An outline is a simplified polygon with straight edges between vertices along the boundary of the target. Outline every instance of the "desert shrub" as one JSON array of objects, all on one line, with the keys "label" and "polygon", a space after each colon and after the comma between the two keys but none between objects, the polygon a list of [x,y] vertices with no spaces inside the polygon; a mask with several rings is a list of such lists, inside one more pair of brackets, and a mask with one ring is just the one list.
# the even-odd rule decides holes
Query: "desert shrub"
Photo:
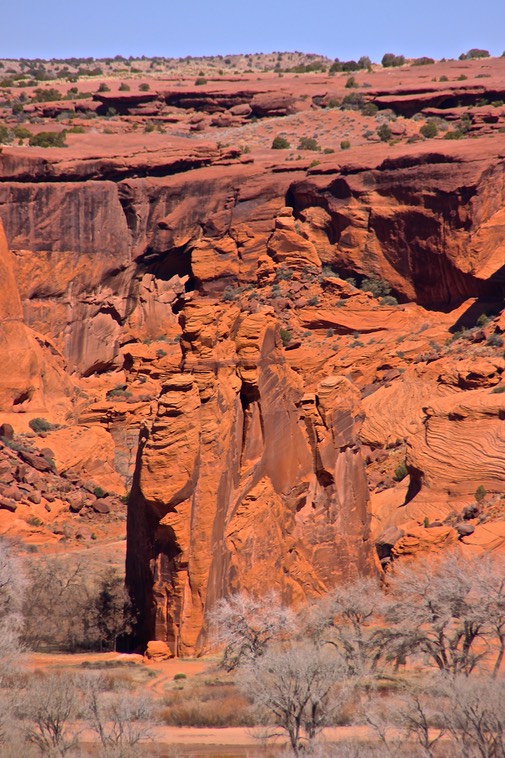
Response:
[{"label": "desert shrub", "polygon": [[0,125],[0,143],[3,144],[9,144],[12,140],[12,136],[8,128],[4,125]]},{"label": "desert shrub", "polygon": [[485,498],[487,493],[486,490],[483,485],[479,485],[476,490],[474,495],[476,502],[480,502]]},{"label": "desert shrub", "polygon": [[503,384],[495,387],[491,390],[491,394],[501,394],[505,393],[505,384]]},{"label": "desert shrub", "polygon": [[129,391],[125,385],[117,385],[117,386],[107,391],[106,395],[106,399],[109,400],[116,398],[122,398],[126,399],[130,397],[132,393]]},{"label": "desert shrub", "polygon": [[143,92],[146,92],[150,90],[150,85],[147,83],[141,83],[139,87],[139,90]]},{"label": "desert shrub", "polygon": [[102,93],[105,92],[110,92],[110,88],[106,83],[103,82],[99,85],[98,92]]},{"label": "desert shrub", "polygon": [[277,135],[273,140],[271,147],[273,149],[289,149],[290,145],[289,141],[283,136]]},{"label": "desert shrub", "polygon": [[487,343],[487,345],[491,347],[502,347],[504,343],[503,337],[499,334],[498,333],[494,333],[488,338]]},{"label": "desert shrub", "polygon": [[195,81],[195,85],[197,86],[201,86],[207,84],[207,79],[204,77],[198,77]]},{"label": "desert shrub", "polygon": [[46,148],[55,147],[66,147],[66,131],[64,130],[60,132],[54,132],[42,131],[30,137],[29,142],[29,146]]},{"label": "desert shrub", "polygon": [[251,726],[256,722],[247,697],[241,694],[233,683],[189,683],[180,691],[173,691],[164,698],[165,708],[160,715],[164,723],[171,726],[188,726],[204,728],[215,728],[235,726]]},{"label": "desert shrub", "polygon": [[433,138],[437,136],[438,132],[438,128],[436,124],[433,120],[428,120],[420,129],[420,133],[423,137],[428,138]]},{"label": "desert shrub", "polygon": [[54,425],[45,419],[37,417],[29,421],[29,427],[36,433],[46,432],[55,429]]},{"label": "desert shrub", "polygon": [[392,133],[390,128],[388,124],[384,121],[376,130],[379,137],[383,142],[387,142],[391,139]]},{"label": "desert shrub", "polygon": [[463,134],[459,129],[454,129],[456,130],[450,130],[445,133],[443,138],[446,140],[457,140],[461,139],[464,135]]},{"label": "desert shrub", "polygon": [[340,146],[341,150],[346,150],[350,149],[351,145],[351,144],[349,140],[343,140],[340,142]]},{"label": "desert shrub", "polygon": [[85,133],[86,130],[81,126],[77,125],[72,127],[68,130],[68,133],[81,134]]},{"label": "desert shrub", "polygon": [[408,475],[408,471],[407,466],[405,461],[402,461],[395,470],[393,477],[394,480],[400,482]]},{"label": "desert shrub", "polygon": [[13,133],[16,138],[19,139],[28,139],[31,137],[31,133],[26,127],[20,126],[15,126],[13,129]]},{"label": "desert shrub", "polygon": [[476,48],[473,48],[465,53],[463,53],[459,56],[459,60],[465,60],[472,59],[485,58],[491,56],[488,50]]},{"label": "desert shrub", "polygon": [[291,342],[292,338],[292,334],[290,330],[286,328],[282,327],[280,329],[280,335],[283,346],[286,347]]},{"label": "desert shrub", "polygon": [[342,101],[341,108],[344,110],[362,110],[365,104],[365,99],[363,94],[359,92],[351,92],[344,97]]},{"label": "desert shrub", "polygon": [[362,110],[362,114],[365,116],[375,116],[378,111],[378,106],[373,103],[369,102],[363,106]]},{"label": "desert shrub", "polygon": [[123,92],[130,91],[130,87],[127,83],[123,82],[122,81],[119,87],[119,91]]},{"label": "desert shrub", "polygon": [[391,291],[390,285],[384,280],[378,277],[372,277],[364,278],[361,283],[360,288],[363,291],[372,293],[374,297],[378,298],[389,295]]},{"label": "desert shrub", "polygon": [[316,151],[321,150],[319,146],[316,139],[312,137],[301,137],[298,146],[297,150],[307,150]]},{"label": "desert shrub", "polygon": [[37,102],[48,102],[60,100],[62,99],[61,93],[57,89],[53,88],[38,88],[34,90],[33,99]]},{"label": "desert shrub", "polygon": [[405,61],[405,57],[402,55],[397,56],[397,55],[390,53],[386,53],[383,57],[381,62],[383,67],[398,67],[404,65]]},{"label": "desert shrub", "polygon": [[359,86],[354,76],[350,76],[347,80],[345,86],[345,87],[349,89],[356,88]]},{"label": "desert shrub", "polygon": [[413,66],[421,66],[433,64],[436,62],[433,58],[425,56],[422,56],[422,57],[414,59],[412,63]]}]

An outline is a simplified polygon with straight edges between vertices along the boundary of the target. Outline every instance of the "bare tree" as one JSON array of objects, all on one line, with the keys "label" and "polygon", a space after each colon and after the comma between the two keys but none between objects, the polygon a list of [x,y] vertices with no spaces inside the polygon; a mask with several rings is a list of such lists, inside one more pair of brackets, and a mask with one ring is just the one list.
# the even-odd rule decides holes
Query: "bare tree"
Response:
[{"label": "bare tree", "polygon": [[373,579],[359,579],[334,589],[325,597],[313,606],[306,615],[306,631],[310,636],[335,646],[347,664],[348,671],[351,676],[361,675],[376,668],[382,652],[382,635],[378,632],[384,605],[384,598],[379,583]]},{"label": "bare tree", "polygon": [[75,677],[67,674],[58,674],[45,677],[33,679],[22,704],[26,721],[24,729],[27,740],[37,747],[41,755],[51,758],[59,758],[66,755],[75,749],[78,744],[78,735],[73,723],[77,714],[79,703],[79,687]]},{"label": "bare tree", "polygon": [[230,671],[247,661],[254,660],[265,653],[270,642],[294,632],[295,626],[295,615],[290,609],[281,605],[278,596],[272,593],[260,598],[254,598],[241,592],[221,601],[209,616],[215,642],[224,646],[223,657],[223,666]]},{"label": "bare tree", "polygon": [[386,619],[388,626],[383,635],[383,641],[390,653],[399,658],[418,652],[424,653],[443,672],[470,674],[486,653],[485,649],[477,647],[476,642],[488,632],[486,613],[473,579],[474,565],[457,554],[452,554],[429,563],[414,563],[396,567],[390,578]]},{"label": "bare tree", "polygon": [[132,605],[124,584],[124,580],[115,569],[109,568],[102,572],[94,585],[91,595],[91,607],[94,617],[94,625],[98,634],[100,649],[115,650],[118,636],[132,631],[134,616]]},{"label": "bare tree", "polygon": [[333,720],[346,701],[348,694],[342,684],[345,667],[335,653],[312,643],[302,643],[283,649],[271,649],[252,664],[241,670],[240,686],[261,713],[271,719],[273,724],[287,735],[293,753],[297,755],[305,749],[312,749],[317,734]]},{"label": "bare tree", "polygon": [[476,756],[483,758],[505,758],[505,682],[499,679],[458,676],[446,680],[445,685],[446,705],[443,714],[448,729],[463,758],[472,758]]},{"label": "bare tree", "polygon": [[4,676],[12,671],[18,661],[21,650],[20,639],[22,624],[22,607],[26,584],[26,580],[22,563],[15,553],[13,546],[6,540],[0,538],[0,685]]},{"label": "bare tree", "polygon": [[33,649],[47,647],[74,650],[85,644],[92,622],[88,609],[91,603],[90,590],[85,569],[81,564],[70,564],[66,561],[56,558],[47,558],[33,561],[29,569],[29,581],[24,603],[24,623],[23,638],[26,644]]},{"label": "bare tree", "polygon": [[121,577],[115,569],[107,568],[97,575],[90,575],[80,563],[72,564],[66,559],[51,558],[34,561],[30,568],[30,578],[24,602],[24,623],[23,637],[26,644],[34,649],[47,648],[56,648],[74,651],[81,649],[115,649],[117,636],[131,630],[133,619],[133,611]]},{"label": "bare tree", "polygon": [[493,670],[493,676],[496,677],[500,671],[505,653],[505,562],[504,558],[487,555],[473,561],[470,566],[472,580],[485,623],[485,630],[490,641],[489,649],[490,653],[495,655]]},{"label": "bare tree", "polygon": [[102,758],[134,758],[141,755],[140,743],[152,738],[150,732],[152,713],[152,705],[148,697],[144,694],[138,695],[124,691],[112,692],[105,692],[103,679],[99,678],[89,679],[85,688],[87,718],[92,728],[98,736],[102,747]]}]

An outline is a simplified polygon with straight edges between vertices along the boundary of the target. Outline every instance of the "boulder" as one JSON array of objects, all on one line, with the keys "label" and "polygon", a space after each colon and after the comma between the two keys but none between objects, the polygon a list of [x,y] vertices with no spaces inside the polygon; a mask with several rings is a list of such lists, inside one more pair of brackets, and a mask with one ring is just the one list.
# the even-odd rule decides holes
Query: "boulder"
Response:
[{"label": "boulder", "polygon": [[147,643],[145,654],[145,659],[149,661],[158,662],[173,658],[174,656],[167,644],[163,641],[155,640]]}]

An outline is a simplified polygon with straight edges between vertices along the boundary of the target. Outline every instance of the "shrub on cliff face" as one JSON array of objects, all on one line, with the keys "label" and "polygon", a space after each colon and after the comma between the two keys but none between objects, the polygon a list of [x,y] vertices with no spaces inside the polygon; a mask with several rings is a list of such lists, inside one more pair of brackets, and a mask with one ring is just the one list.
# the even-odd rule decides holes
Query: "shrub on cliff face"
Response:
[{"label": "shrub on cliff face", "polygon": [[46,432],[51,430],[55,428],[50,422],[43,418],[34,418],[29,421],[29,427],[36,433]]},{"label": "shrub on cliff face", "polygon": [[420,134],[424,137],[429,139],[437,136],[438,132],[438,128],[435,122],[430,120],[425,123],[420,129]]},{"label": "shrub on cliff face", "polygon": [[273,140],[271,148],[274,149],[288,149],[290,148],[290,144],[288,140],[284,137],[280,135],[277,135]]},{"label": "shrub on cliff face", "polygon": [[319,146],[316,139],[311,137],[302,137],[299,142],[298,146],[298,150],[307,150],[316,151],[321,150]]},{"label": "shrub on cliff face", "polygon": [[377,135],[379,136],[380,140],[384,142],[388,142],[392,137],[392,133],[390,128],[388,124],[384,121],[377,129]]},{"label": "shrub on cliff face", "polygon": [[53,132],[43,131],[31,136],[29,140],[29,145],[33,147],[41,147],[45,148],[56,147],[66,147],[66,131],[64,130],[60,132]]}]

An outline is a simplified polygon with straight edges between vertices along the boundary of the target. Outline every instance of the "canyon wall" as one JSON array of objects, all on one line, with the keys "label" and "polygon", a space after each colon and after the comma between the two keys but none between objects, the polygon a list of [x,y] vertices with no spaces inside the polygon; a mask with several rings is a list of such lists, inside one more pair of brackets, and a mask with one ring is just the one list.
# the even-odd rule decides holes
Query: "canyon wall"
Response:
[{"label": "canyon wall", "polygon": [[[0,155],[0,210],[11,251],[0,236],[0,305],[3,370],[0,376],[0,404],[10,419],[27,412],[82,429],[101,428],[108,436],[109,453],[128,491],[127,582],[140,613],[139,638],[164,640],[175,655],[190,655],[205,648],[206,615],[218,599],[242,588],[257,595],[274,588],[283,600],[298,606],[344,580],[381,571],[374,540],[385,546],[383,531],[395,527],[396,554],[435,535],[415,536],[427,517],[458,539],[443,519],[470,501],[479,484],[499,499],[504,486],[503,394],[494,393],[505,367],[499,347],[505,259],[505,139],[489,138],[481,155],[471,144],[395,146],[385,160],[383,147],[372,146],[349,162],[326,157],[316,166],[278,166],[270,157],[253,160],[231,149],[181,144],[142,155],[125,149],[105,158],[65,155],[52,159],[28,158],[16,147]],[[467,350],[484,346],[479,364],[465,365],[465,356],[452,352],[451,333],[486,310],[490,316]],[[366,278],[385,283],[401,303],[384,301],[357,287]],[[397,476],[394,468],[404,461],[407,475]]]}]

